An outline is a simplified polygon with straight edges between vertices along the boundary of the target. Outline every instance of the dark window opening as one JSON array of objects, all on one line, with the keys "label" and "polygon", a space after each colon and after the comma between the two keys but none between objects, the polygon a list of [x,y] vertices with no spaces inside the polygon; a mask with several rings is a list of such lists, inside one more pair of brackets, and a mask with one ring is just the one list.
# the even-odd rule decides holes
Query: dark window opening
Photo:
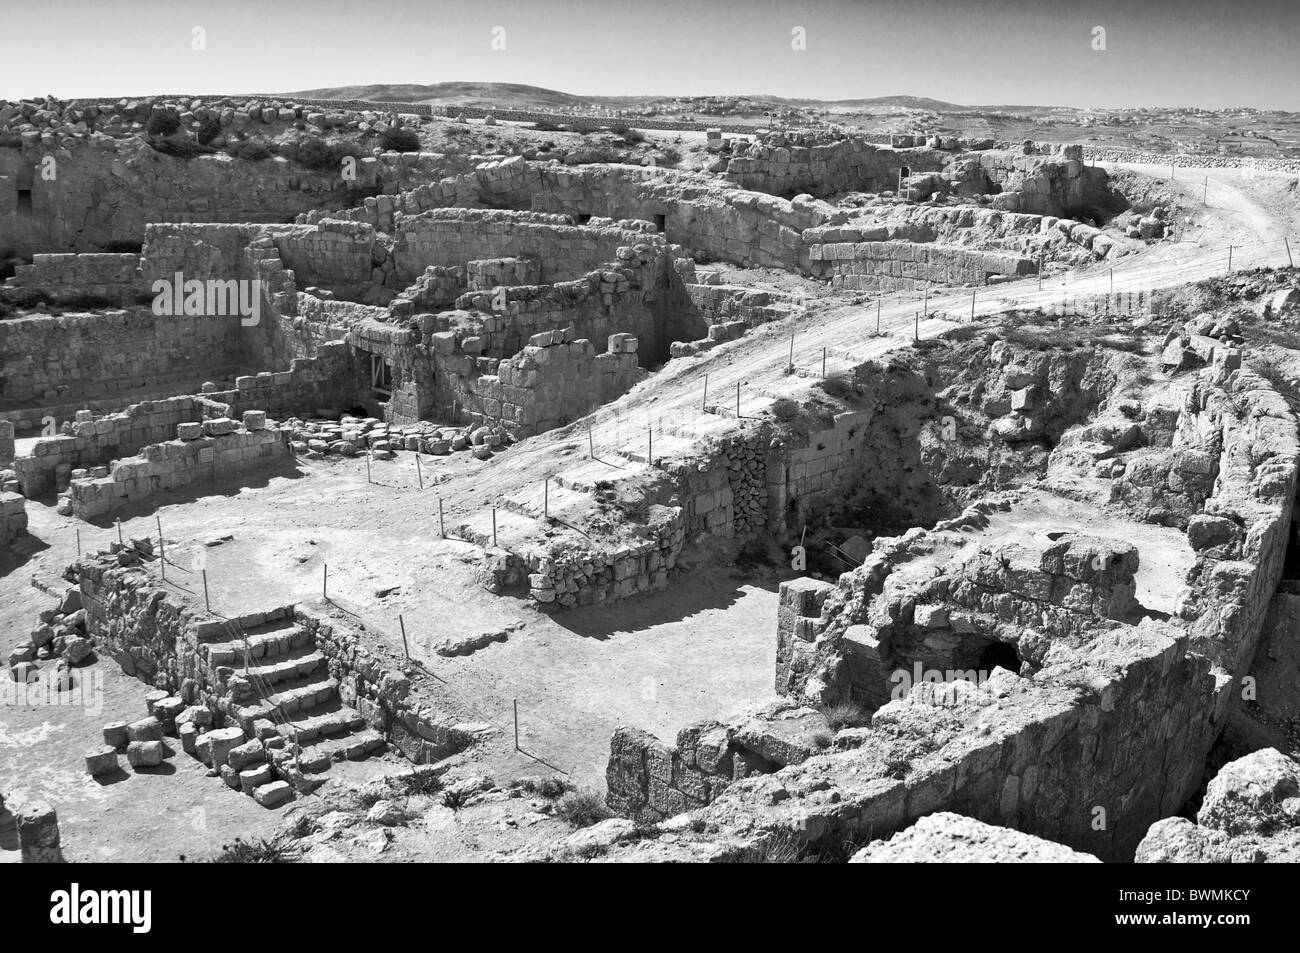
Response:
[{"label": "dark window opening", "polygon": [[33,211],[32,191],[29,189],[19,189],[17,192],[17,212],[21,215],[31,215]]},{"label": "dark window opening", "polygon": [[980,672],[991,674],[994,668],[1000,667],[1017,674],[1020,670],[1021,660],[1014,646],[1004,642],[994,641],[984,649],[979,659],[977,667]]},{"label": "dark window opening", "polygon": [[666,230],[666,215],[662,214],[653,214],[653,219],[657,232],[662,233]]}]

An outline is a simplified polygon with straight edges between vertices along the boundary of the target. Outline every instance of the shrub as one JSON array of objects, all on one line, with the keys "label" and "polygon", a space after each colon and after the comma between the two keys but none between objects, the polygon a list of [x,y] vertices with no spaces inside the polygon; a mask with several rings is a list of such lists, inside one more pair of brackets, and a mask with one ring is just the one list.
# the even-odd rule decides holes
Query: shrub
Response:
[{"label": "shrub", "polygon": [[248,139],[229,144],[226,150],[227,154],[236,159],[251,162],[258,162],[266,160],[274,154],[272,148],[265,140],[257,139]]},{"label": "shrub", "polygon": [[231,844],[223,845],[221,852],[211,859],[213,863],[287,863],[292,861],[285,848],[264,839],[254,842],[245,842],[237,836]]},{"label": "shrub", "polygon": [[820,730],[813,733],[811,740],[813,746],[819,750],[824,750],[830,747],[834,742],[834,736],[830,731]]},{"label": "shrub", "polygon": [[837,731],[843,728],[860,727],[867,725],[870,720],[869,715],[858,705],[851,702],[841,702],[830,705],[823,706],[821,711],[832,730]]},{"label": "shrub", "polygon": [[421,148],[420,140],[417,134],[409,128],[402,127],[390,130],[381,135],[381,143],[385,151],[404,152],[418,152]]},{"label": "shrub", "polygon": [[179,129],[181,124],[179,116],[174,110],[166,109],[164,110],[155,110],[146,122],[145,131],[150,136],[166,137],[171,135]]},{"label": "shrub", "polygon": [[885,772],[886,776],[896,780],[901,780],[907,776],[912,770],[911,764],[905,760],[889,760],[885,766]]},{"label": "shrub", "polygon": [[519,781],[518,785],[521,789],[547,799],[552,800],[558,799],[571,790],[572,786],[562,779],[555,777],[540,778],[536,777],[527,777]]},{"label": "shrub", "polygon": [[411,771],[413,772],[395,779],[395,783],[407,796],[432,795],[439,793],[443,787],[441,779],[431,771]]},{"label": "shrub", "polygon": [[725,858],[724,862],[751,864],[775,864],[816,862],[817,858],[810,856],[808,845],[790,832],[782,831],[769,834],[756,843],[746,847]]},{"label": "shrub", "polygon": [[53,300],[49,294],[39,289],[29,288],[7,288],[0,288],[0,316],[5,316],[35,309],[39,305],[50,306]]},{"label": "shrub", "polygon": [[590,790],[571,791],[559,799],[555,806],[555,814],[575,827],[587,827],[609,817],[610,813],[600,795]]},{"label": "shrub", "polygon": [[774,417],[780,421],[787,422],[798,416],[800,408],[798,403],[791,399],[782,397],[775,400],[771,406],[771,412]]},{"label": "shrub", "polygon": [[468,794],[465,790],[451,789],[443,792],[441,801],[441,805],[456,812],[463,807],[468,799]]},{"label": "shrub", "polygon": [[213,148],[190,139],[169,139],[163,138],[149,140],[150,146],[159,153],[187,161],[197,156],[216,152]]},{"label": "shrub", "polygon": [[218,118],[214,117],[209,117],[202,122],[196,134],[197,141],[202,144],[207,145],[217,138],[221,133],[222,126]]},{"label": "shrub", "polygon": [[637,143],[644,142],[646,138],[645,134],[641,130],[630,127],[625,124],[620,124],[610,127],[612,132],[621,137],[626,141],[630,143]]}]

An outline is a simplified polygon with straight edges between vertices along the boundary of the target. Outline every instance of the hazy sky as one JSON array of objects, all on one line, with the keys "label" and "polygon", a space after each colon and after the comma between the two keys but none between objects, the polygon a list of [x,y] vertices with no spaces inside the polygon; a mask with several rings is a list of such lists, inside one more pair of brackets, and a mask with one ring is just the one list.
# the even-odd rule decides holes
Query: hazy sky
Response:
[{"label": "hazy sky", "polygon": [[[46,0],[24,3],[5,0],[0,26],[0,97],[272,92],[371,83],[430,83],[459,80],[526,83],[581,94],[670,94],[744,93],[831,99],[910,94],[966,104],[1159,105],[1242,105],[1300,110],[1300,0],[1093,0],[982,0],[940,3],[927,0],[805,0],[801,2],[677,0],[528,0],[524,2],[416,0],[207,0]],[[793,28],[805,30],[806,51],[792,50]],[[192,49],[193,28],[205,30],[206,50]],[[1093,30],[1104,27],[1106,50],[1093,50]],[[505,50],[491,48],[496,26],[504,29]]]}]

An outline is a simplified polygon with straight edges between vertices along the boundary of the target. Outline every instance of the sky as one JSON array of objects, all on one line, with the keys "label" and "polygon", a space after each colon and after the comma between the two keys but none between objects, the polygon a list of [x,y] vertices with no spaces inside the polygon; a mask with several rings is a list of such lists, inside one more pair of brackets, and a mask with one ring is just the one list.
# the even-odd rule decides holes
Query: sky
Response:
[{"label": "sky", "polygon": [[[1152,106],[1252,106],[1300,111],[1300,0],[972,0],[805,0],[801,2],[678,0],[461,0],[273,0],[42,0],[28,3],[0,0],[0,98],[278,92],[350,85],[460,81],[525,83],[580,95],[669,95],[744,94],[832,100],[910,94],[970,105]],[[196,27],[201,29],[204,49],[194,49]],[[793,49],[800,28],[805,49]]]}]

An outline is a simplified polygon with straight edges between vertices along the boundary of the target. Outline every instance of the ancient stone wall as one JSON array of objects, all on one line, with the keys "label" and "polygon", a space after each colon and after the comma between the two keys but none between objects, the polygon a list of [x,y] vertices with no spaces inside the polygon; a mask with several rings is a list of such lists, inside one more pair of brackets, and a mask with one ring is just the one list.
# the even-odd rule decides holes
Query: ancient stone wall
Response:
[{"label": "ancient stone wall", "polygon": [[795,144],[780,136],[773,136],[744,148],[729,160],[723,176],[741,188],[788,197],[806,192],[819,197],[847,191],[879,192],[899,189],[899,171],[906,166],[912,173],[941,170],[950,158],[946,153],[926,148],[898,149],[878,146],[857,137],[813,145]]},{"label": "ancient stone wall", "polygon": [[55,490],[65,491],[74,469],[106,465],[116,459],[131,456],[146,446],[175,438],[177,424],[202,419],[209,414],[209,404],[200,398],[183,396],[133,404],[121,413],[105,415],[96,420],[90,411],[79,412],[75,420],[66,424],[64,434],[38,440],[33,446],[30,454],[17,458],[13,464],[24,494],[33,497]]},{"label": "ancient stone wall", "polygon": [[116,460],[107,476],[72,479],[67,495],[72,513],[82,519],[91,519],[149,499],[156,493],[213,482],[265,468],[289,460],[291,450],[277,427],[267,427],[259,411],[244,415],[252,429],[248,429],[225,417],[180,425],[181,438],[145,447],[140,455]]},{"label": "ancient stone wall", "polygon": [[441,708],[424,693],[413,693],[411,681],[401,670],[410,663],[398,657],[373,633],[368,633],[335,617],[323,618],[297,607],[293,617],[310,635],[318,649],[327,658],[330,675],[338,681],[341,701],[346,705],[356,708],[370,726],[395,744],[410,761],[417,763],[430,763],[452,755],[472,742],[476,726],[462,723],[454,714]]},{"label": "ancient stone wall", "polygon": [[1033,261],[1024,257],[993,252],[975,251],[932,243],[917,243],[893,241],[862,241],[858,242],[839,242],[809,245],[810,271],[814,277],[829,278],[833,287],[851,290],[880,291],[912,291],[931,285],[985,285],[991,277],[1013,278],[1035,273],[1038,269]]},{"label": "ancient stone wall", "polygon": [[48,292],[56,301],[72,296],[89,296],[108,299],[118,303],[132,303],[147,290],[140,271],[140,256],[135,254],[37,254],[30,265],[18,265],[8,286],[34,288]]},{"label": "ancient stone wall", "polygon": [[501,423],[514,438],[519,439],[541,433],[572,421],[619,397],[647,375],[637,362],[637,339],[626,334],[610,335],[606,351],[598,354],[592,342],[585,339],[565,340],[569,335],[544,332],[535,336],[516,357],[500,361],[494,373],[470,380],[463,405],[470,413]]},{"label": "ancient stone wall", "polygon": [[372,276],[375,235],[373,227],[366,224],[325,219],[318,225],[266,229],[263,234],[271,236],[284,267],[293,270],[298,288],[316,285],[330,288],[367,285],[377,276]]},{"label": "ancient stone wall", "polygon": [[[187,161],[161,154],[139,139],[115,140],[102,136],[84,140],[66,139],[58,145],[38,142],[0,150],[0,246],[25,254],[40,252],[111,251],[145,240],[146,224],[160,222],[283,222],[308,209],[346,207],[357,203],[375,186],[378,163],[358,163],[357,179],[344,182],[337,169],[317,173],[276,157],[260,162],[248,162],[223,155],[201,156]],[[32,172],[50,158],[55,162],[53,179]],[[12,198],[20,189],[27,197],[22,204]]]},{"label": "ancient stone wall", "polygon": [[394,287],[406,287],[422,274],[428,265],[449,265],[502,256],[538,259],[543,284],[577,278],[604,264],[617,261],[619,248],[640,243],[648,248],[653,239],[652,233],[611,226],[575,226],[559,216],[532,216],[478,209],[432,210],[404,219],[394,232]]},{"label": "ancient stone wall", "polygon": [[359,393],[369,386],[369,367],[363,367],[353,347],[343,342],[324,342],[315,347],[315,357],[293,359],[288,370],[236,377],[234,391],[219,391],[205,395],[208,400],[225,402],[227,416],[240,417],[248,410],[259,410],[276,419],[314,414],[318,409],[345,410],[357,403]]},{"label": "ancient stone wall", "polygon": [[25,510],[26,498],[17,492],[0,491],[0,548],[7,549],[13,545],[15,540],[26,534],[28,520]]},{"label": "ancient stone wall", "polygon": [[0,401],[38,401],[44,406],[109,395],[117,391],[151,387],[159,383],[236,369],[243,361],[240,316],[158,316],[148,306],[94,313],[22,317],[0,322]]}]

